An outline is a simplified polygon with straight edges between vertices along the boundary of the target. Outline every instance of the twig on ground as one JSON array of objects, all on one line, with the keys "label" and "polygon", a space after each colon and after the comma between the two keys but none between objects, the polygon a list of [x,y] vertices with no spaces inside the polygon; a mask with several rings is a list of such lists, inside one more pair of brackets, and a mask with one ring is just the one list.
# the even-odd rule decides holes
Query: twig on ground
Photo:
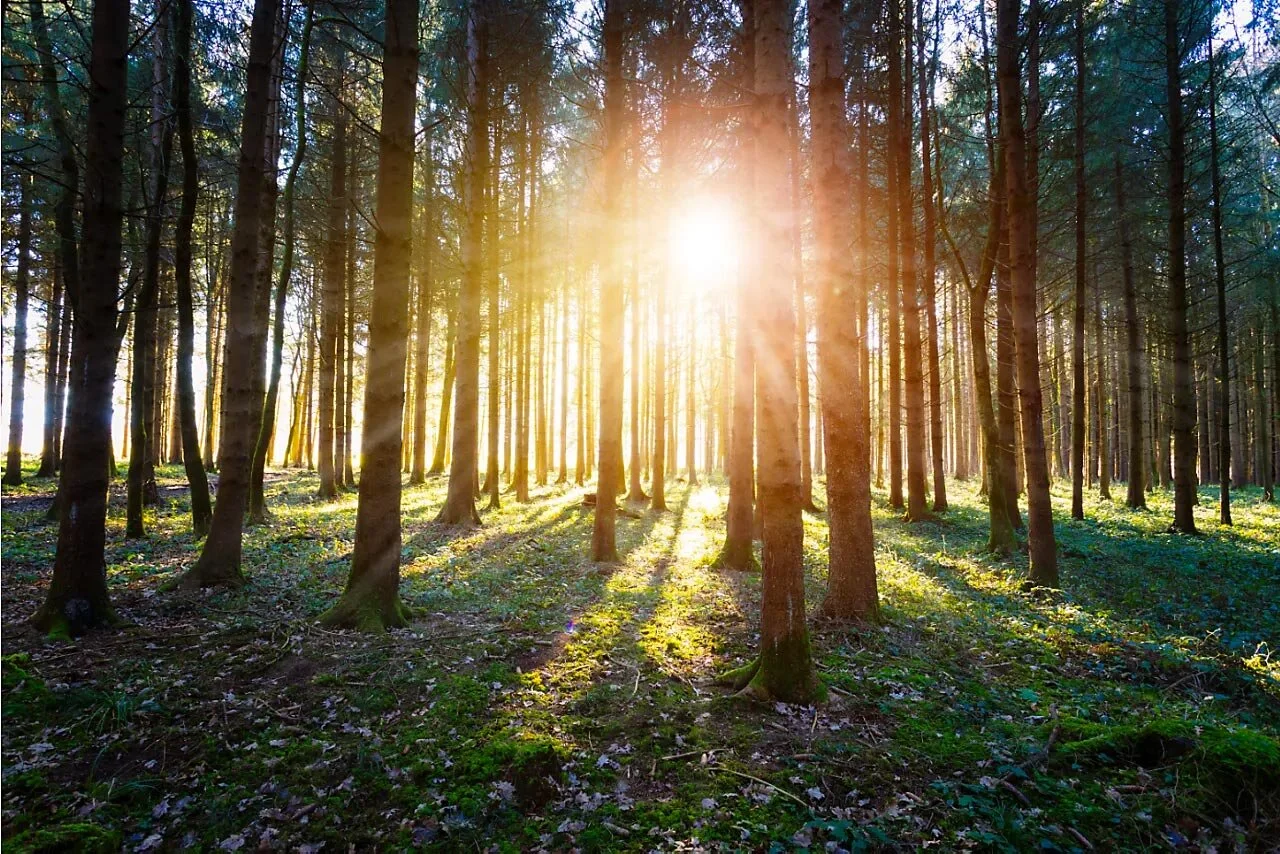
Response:
[{"label": "twig on ground", "polygon": [[718,764],[711,764],[709,768],[738,776],[755,782],[765,786],[779,793],[795,802],[807,810],[810,810],[809,805],[796,795],[770,782],[746,773],[737,771]]}]

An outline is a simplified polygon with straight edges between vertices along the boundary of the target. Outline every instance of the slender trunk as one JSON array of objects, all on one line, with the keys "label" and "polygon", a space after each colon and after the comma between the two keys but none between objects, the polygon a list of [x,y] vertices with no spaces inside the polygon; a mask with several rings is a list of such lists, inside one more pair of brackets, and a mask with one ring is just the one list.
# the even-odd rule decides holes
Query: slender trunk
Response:
[{"label": "slender trunk", "polygon": [[[827,473],[827,507],[830,529],[828,590],[821,606],[822,613],[832,618],[874,620],[878,615],[878,595],[870,503],[869,438],[865,428],[866,394],[859,368],[859,350],[862,346],[857,325],[863,277],[852,268],[848,251],[851,176],[848,161],[851,139],[844,105],[845,73],[842,38],[843,26],[841,0],[812,0],[808,3],[810,102],[812,121],[811,173],[817,274],[819,370],[823,429],[831,457]],[[861,180],[857,189],[862,205],[867,204]]]},{"label": "slender trunk", "polygon": [[455,347],[456,343],[456,308],[448,312],[446,322],[446,349],[437,425],[437,434],[432,463],[427,473],[430,478],[444,473],[448,444],[450,412],[456,373]]},{"label": "slender trunk", "polygon": [[604,107],[603,218],[606,238],[600,280],[599,317],[600,366],[599,381],[599,443],[597,495],[592,538],[591,556],[593,561],[612,562],[619,560],[615,532],[622,452],[623,323],[624,319],[623,288],[618,240],[621,224],[619,191],[623,179],[625,136],[624,124],[625,112],[622,72],[624,41],[621,0],[604,0],[603,25]]},{"label": "slender trunk", "polygon": [[466,51],[467,141],[468,156],[463,180],[465,221],[461,242],[463,275],[459,297],[455,365],[457,393],[453,430],[453,447],[447,497],[438,516],[439,521],[449,524],[479,524],[475,501],[478,462],[480,305],[485,281],[483,242],[485,218],[484,185],[489,153],[488,126],[488,43],[487,0],[471,0],[468,10]]},{"label": "slender trunk", "polygon": [[1188,320],[1188,301],[1186,275],[1186,216],[1185,209],[1186,177],[1185,129],[1183,119],[1181,62],[1182,52],[1179,31],[1180,0],[1163,0],[1164,20],[1167,110],[1166,115],[1169,135],[1169,265],[1168,276],[1170,321],[1169,330],[1172,347],[1172,422],[1175,507],[1173,529],[1183,533],[1195,533],[1194,506],[1196,495],[1195,470],[1195,405],[1191,371],[1191,344]]},{"label": "slender trunk", "polygon": [[[1209,41],[1209,102],[1213,240],[1214,244],[1215,282],[1217,309],[1216,327],[1220,398],[1219,414],[1221,419],[1219,429],[1223,436],[1230,434],[1230,408],[1226,403],[1230,398],[1229,341],[1227,319],[1225,268],[1222,215],[1222,188],[1220,171],[1216,99],[1216,73],[1211,33]],[[1225,525],[1232,525],[1229,470],[1231,462],[1230,442],[1221,442],[1218,463],[1223,475],[1220,480],[1220,522]]]},{"label": "slender trunk", "polygon": [[[15,316],[13,338],[13,363],[10,402],[10,422],[3,483],[7,485],[20,485],[22,481],[22,458],[21,451],[27,356],[27,328],[29,297],[29,274],[31,231],[31,195],[32,173],[24,172],[19,175],[20,193],[16,268],[14,278],[15,300]],[[29,109],[24,108],[24,113],[29,114]]]},{"label": "slender trunk", "polygon": [[895,35],[892,49],[901,68],[902,97],[897,130],[895,166],[898,170],[899,244],[903,349],[903,364],[906,419],[907,519],[917,521],[926,518],[927,478],[925,468],[925,409],[923,363],[921,345],[919,286],[916,263],[914,213],[911,163],[912,117],[913,113],[911,47],[913,43],[911,0],[901,0],[903,8],[899,11],[897,0],[892,0],[890,12],[890,26]]},{"label": "slender trunk", "polygon": [[[319,343],[319,498],[334,499],[338,493],[338,480],[334,454],[335,390],[338,352],[337,341],[343,320],[340,309],[345,286],[346,212],[346,122],[345,107],[335,97],[334,102],[335,113],[331,156],[330,197],[328,201],[328,237],[325,254],[321,296],[321,331]],[[345,56],[340,47],[336,52],[335,68],[341,69]]]},{"label": "slender trunk", "polygon": [[997,7],[997,44],[1000,127],[1006,165],[1013,313],[1024,462],[1028,500],[1028,541],[1030,557],[1029,583],[1036,587],[1057,587],[1058,581],[1056,548],[1044,438],[1036,321],[1037,317],[1034,253],[1031,212],[1036,203],[1030,189],[1025,135],[1022,122],[1018,54],[1018,0],[999,0]]},{"label": "slender trunk", "polygon": [[887,304],[889,364],[888,425],[890,484],[889,505],[894,510],[904,509],[902,470],[903,458],[902,435],[902,370],[901,289],[905,286],[900,275],[903,258],[901,251],[902,211],[900,202],[903,191],[898,160],[901,155],[902,114],[901,25],[900,0],[889,0],[890,14],[886,46],[888,71],[886,165],[887,215],[887,270],[884,299]]},{"label": "slender trunk", "polygon": [[40,632],[74,634],[114,620],[107,587],[105,555],[105,529],[111,438],[109,414],[119,343],[116,329],[121,261],[123,154],[126,107],[130,9],[126,0],[94,0],[89,99],[85,156],[86,176],[84,199],[84,277],[66,269],[68,294],[79,310],[74,339],[75,356],[69,362],[72,374],[65,463],[59,485],[59,531],[51,580],[45,601],[31,621]]},{"label": "slender trunk", "polygon": [[322,618],[325,623],[376,631],[405,624],[409,615],[399,596],[401,541],[401,486],[402,436],[413,227],[414,120],[418,74],[418,0],[387,0],[377,187],[372,304],[370,313],[361,474],[351,570],[342,599]]},{"label": "slender trunk", "polygon": [[158,5],[154,39],[149,159],[151,173],[144,250],[142,282],[136,296],[133,344],[133,368],[130,422],[131,442],[127,487],[126,538],[144,537],[143,504],[157,489],[155,480],[156,444],[160,439],[157,426],[163,427],[163,421],[156,419],[158,382],[157,304],[159,300],[160,257],[174,124],[168,118],[171,103],[167,57],[168,28],[166,10]]},{"label": "slender trunk", "polygon": [[241,585],[246,581],[240,566],[243,524],[247,507],[253,444],[262,414],[261,382],[254,377],[263,367],[255,357],[262,323],[261,272],[263,225],[273,219],[268,203],[266,160],[273,75],[272,58],[277,46],[278,0],[255,0],[238,173],[238,189],[227,300],[228,314],[224,359],[226,382],[222,403],[221,476],[210,531],[198,561],[178,582],[182,586]]},{"label": "slender trunk", "polygon": [[61,264],[55,259],[50,272],[50,294],[46,307],[46,358],[44,388],[44,403],[42,445],[40,463],[35,476],[39,478],[52,477],[57,473],[55,426],[59,420],[56,410],[62,404],[58,393],[60,350],[62,340],[62,326],[63,304],[65,300]]},{"label": "slender trunk", "polygon": [[937,200],[935,196],[931,159],[932,155],[930,93],[932,77],[925,59],[926,38],[923,0],[918,1],[917,77],[921,117],[920,124],[923,225],[923,269],[924,308],[926,316],[931,465],[933,476],[933,512],[945,511],[948,507],[945,484],[941,362],[939,350],[939,335],[936,299],[937,280],[936,257],[937,238],[936,223]]},{"label": "slender trunk", "polygon": [[199,165],[195,149],[192,116],[193,107],[191,89],[192,46],[194,22],[194,0],[179,0],[176,17],[176,45],[174,91],[174,104],[183,166],[182,199],[175,234],[175,280],[178,315],[177,398],[181,431],[182,456],[190,491],[194,534],[198,539],[208,532],[212,516],[210,493],[199,441],[192,366],[195,340],[193,295],[191,286],[192,252],[191,244],[199,190]]},{"label": "slender trunk", "polygon": [[[502,110],[496,110],[493,115],[491,173],[485,195],[487,216],[486,252],[488,257],[486,269],[488,366],[486,379],[487,389],[486,411],[487,423],[486,472],[482,491],[488,495],[488,509],[497,509],[500,504],[499,451],[501,350],[500,279],[498,268],[501,262],[498,216],[500,209],[502,150]],[[523,185],[519,192],[518,205],[523,206]],[[519,167],[523,181],[524,160],[522,156]],[[520,287],[527,287],[527,282],[522,282]]]},{"label": "slender trunk", "polygon": [[787,3],[778,0],[755,0],[756,201],[762,256],[760,284],[756,297],[760,362],[787,368],[763,372],[759,375],[761,398],[759,487],[763,518],[763,579],[759,662],[743,686],[749,695],[791,702],[808,702],[816,688],[807,630],[802,558],[803,532],[797,392],[791,366],[795,364],[794,274],[789,241],[789,216],[780,216],[791,202],[787,158],[787,100],[793,90]]},{"label": "slender trunk", "polygon": [[434,220],[432,216],[434,189],[433,149],[428,141],[424,167],[426,191],[422,246],[417,311],[417,326],[415,334],[415,363],[413,401],[413,451],[410,483],[415,485],[425,483],[427,469],[426,455],[427,439],[427,389],[429,374],[433,273],[432,267],[435,244]]},{"label": "slender trunk", "polygon": [[1084,0],[1076,0],[1074,13],[1075,71],[1075,95],[1074,148],[1073,159],[1075,190],[1075,275],[1072,356],[1073,383],[1072,452],[1072,519],[1083,519],[1085,420],[1085,340],[1086,260],[1086,215],[1087,193],[1085,173],[1085,77]]}]

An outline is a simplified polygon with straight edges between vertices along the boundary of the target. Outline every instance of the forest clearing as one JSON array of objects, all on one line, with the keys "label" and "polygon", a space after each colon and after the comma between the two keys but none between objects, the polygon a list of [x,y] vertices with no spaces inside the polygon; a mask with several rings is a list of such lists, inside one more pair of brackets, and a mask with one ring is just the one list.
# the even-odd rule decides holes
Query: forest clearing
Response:
[{"label": "forest clearing", "polygon": [[[873,504],[885,624],[869,633],[817,621],[811,638],[827,696],[816,705],[744,704],[713,679],[750,656],[758,629],[759,577],[712,568],[724,527],[724,484],[672,484],[670,512],[619,521],[624,562],[606,568],[583,557],[591,526],[580,488],[553,485],[485,517],[485,526],[461,538],[431,520],[443,483],[406,491],[403,599],[420,615],[408,628],[383,637],[324,630],[315,619],[341,590],[352,542],[355,495],[318,503],[313,475],[289,473],[269,486],[276,515],[245,539],[249,587],[233,593],[167,595],[156,591],[196,554],[179,496],[156,510],[152,541],[131,542],[113,525],[108,553],[111,594],[128,626],[100,642],[46,644],[20,620],[40,601],[39,580],[54,548],[38,507],[5,499],[5,840],[17,850],[222,849],[324,850],[408,848],[545,850],[796,850],[836,842],[842,849],[1131,850],[1176,847],[1265,850],[1280,840],[1280,671],[1267,643],[1280,634],[1279,509],[1252,489],[1239,496],[1235,530],[1214,527],[1207,499],[1199,510],[1208,533],[1191,543],[1161,530],[1166,494],[1156,493],[1151,511],[1134,514],[1091,501],[1089,520],[1059,525],[1072,591],[1046,600],[1023,594],[1017,564],[986,555],[984,511],[971,484],[958,483],[953,507],[937,522],[915,526],[898,520],[879,492]],[[825,585],[825,520],[807,515],[805,573],[813,599]],[[181,471],[167,468],[160,483],[181,484]]]}]

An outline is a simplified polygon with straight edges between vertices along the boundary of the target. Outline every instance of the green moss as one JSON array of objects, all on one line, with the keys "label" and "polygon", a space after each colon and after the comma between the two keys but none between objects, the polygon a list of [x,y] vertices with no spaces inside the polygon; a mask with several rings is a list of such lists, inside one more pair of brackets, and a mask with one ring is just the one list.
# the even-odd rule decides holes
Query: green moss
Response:
[{"label": "green moss", "polygon": [[63,854],[67,852],[78,852],[82,854],[94,854],[118,851],[121,843],[119,833],[105,829],[93,824],[81,822],[70,822],[53,827],[34,829],[20,833],[7,840],[6,847],[12,846],[13,850],[24,851],[33,854]]}]

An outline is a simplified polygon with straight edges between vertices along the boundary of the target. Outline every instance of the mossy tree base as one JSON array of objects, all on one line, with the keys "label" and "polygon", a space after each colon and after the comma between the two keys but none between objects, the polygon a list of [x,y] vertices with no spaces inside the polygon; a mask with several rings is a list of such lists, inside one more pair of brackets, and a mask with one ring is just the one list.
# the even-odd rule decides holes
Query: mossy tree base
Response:
[{"label": "mossy tree base", "polygon": [[49,598],[30,619],[31,627],[55,640],[67,640],[97,629],[119,628],[123,622],[105,598],[101,601],[95,602],[87,598],[71,596],[58,599]]},{"label": "mossy tree base", "polygon": [[754,550],[749,547],[745,550],[725,545],[711,562],[710,566],[716,570],[750,573],[761,573],[761,566],[754,554]]},{"label": "mossy tree base", "polygon": [[796,704],[808,704],[822,699],[824,691],[814,676],[809,656],[808,639],[804,636],[774,646],[747,664],[723,673],[716,679],[715,684],[733,689],[738,697],[763,702],[777,701]]},{"label": "mossy tree base", "polygon": [[362,593],[348,590],[335,605],[318,618],[319,624],[332,628],[351,629],[362,632],[380,634],[395,628],[404,628],[412,621],[414,612],[395,595],[390,602],[381,602],[367,591]]},{"label": "mossy tree base", "polygon": [[202,559],[184,573],[161,586],[162,591],[193,591],[215,587],[223,587],[231,589],[239,589],[247,585],[248,579],[237,564],[218,562],[206,562]]}]

